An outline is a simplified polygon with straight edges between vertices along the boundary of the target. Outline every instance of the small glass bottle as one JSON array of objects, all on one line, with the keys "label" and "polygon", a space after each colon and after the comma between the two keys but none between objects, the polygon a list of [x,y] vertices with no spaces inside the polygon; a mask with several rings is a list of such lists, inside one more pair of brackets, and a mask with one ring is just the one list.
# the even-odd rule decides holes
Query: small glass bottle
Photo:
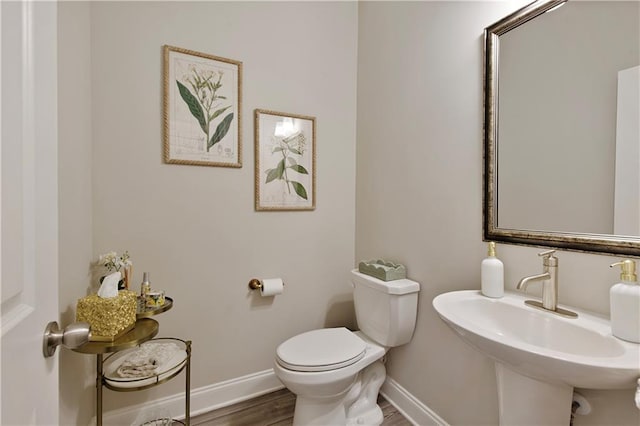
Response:
[{"label": "small glass bottle", "polygon": [[151,286],[149,280],[149,273],[144,271],[143,276],[143,281],[141,284],[141,291],[140,295],[144,298],[151,290]]},{"label": "small glass bottle", "polygon": [[148,272],[143,272],[143,281],[141,284],[141,289],[140,294],[137,299],[137,309],[138,313],[145,312],[146,308],[146,296],[151,290],[150,283],[148,277]]}]

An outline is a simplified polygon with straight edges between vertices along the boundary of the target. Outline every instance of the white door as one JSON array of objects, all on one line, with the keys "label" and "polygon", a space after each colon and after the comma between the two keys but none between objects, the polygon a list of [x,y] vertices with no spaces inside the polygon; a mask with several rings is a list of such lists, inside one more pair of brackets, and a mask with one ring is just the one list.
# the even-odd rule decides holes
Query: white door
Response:
[{"label": "white door", "polygon": [[0,1],[1,37],[1,107],[0,196],[1,219],[0,224],[1,320],[1,365],[0,373],[1,387],[0,424],[5,425],[38,425],[58,423],[58,355],[45,359],[42,352],[43,331],[48,322],[58,320],[58,261],[57,152],[57,6],[55,2],[28,1],[10,2]]}]

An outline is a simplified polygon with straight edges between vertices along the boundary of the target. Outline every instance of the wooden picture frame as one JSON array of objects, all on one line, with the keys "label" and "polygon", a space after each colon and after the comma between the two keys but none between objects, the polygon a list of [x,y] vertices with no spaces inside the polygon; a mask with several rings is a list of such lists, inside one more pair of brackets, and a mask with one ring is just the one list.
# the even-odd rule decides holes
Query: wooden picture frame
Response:
[{"label": "wooden picture frame", "polygon": [[315,117],[259,109],[255,109],[255,211],[285,211],[314,210],[316,205],[316,126]]},{"label": "wooden picture frame", "polygon": [[165,45],[163,49],[163,83],[164,159],[166,163],[192,165],[230,167],[242,167],[241,107],[242,103],[242,62],[181,48]]}]

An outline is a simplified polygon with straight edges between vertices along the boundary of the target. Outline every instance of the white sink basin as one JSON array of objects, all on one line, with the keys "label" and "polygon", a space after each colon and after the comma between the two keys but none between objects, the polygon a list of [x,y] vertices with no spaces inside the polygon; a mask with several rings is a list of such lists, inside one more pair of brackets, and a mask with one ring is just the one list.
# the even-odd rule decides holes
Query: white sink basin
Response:
[{"label": "white sink basin", "polygon": [[505,292],[504,298],[492,299],[482,296],[479,291],[456,291],[439,295],[433,300],[433,304],[440,317],[458,333],[461,338],[498,362],[504,364],[519,374],[545,382],[592,389],[612,389],[635,388],[640,374],[640,345],[621,340],[612,336],[608,319],[577,309],[569,308],[579,314],[577,319],[566,318],[524,305],[524,301],[531,298],[517,293]]}]

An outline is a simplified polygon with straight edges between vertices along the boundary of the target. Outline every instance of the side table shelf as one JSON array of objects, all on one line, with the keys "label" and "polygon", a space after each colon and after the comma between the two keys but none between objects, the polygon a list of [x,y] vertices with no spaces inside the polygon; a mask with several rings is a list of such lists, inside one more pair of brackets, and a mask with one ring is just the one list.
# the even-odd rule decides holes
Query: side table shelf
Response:
[{"label": "side table shelf", "polygon": [[160,338],[148,340],[145,345],[152,343],[174,343],[179,347],[180,351],[167,361],[155,375],[142,377],[129,378],[120,376],[118,370],[126,359],[137,348],[133,348],[120,352],[111,354],[104,359],[103,366],[103,379],[104,386],[112,390],[122,392],[128,392],[142,390],[164,383],[179,374],[186,366],[189,354],[189,342],[180,339],[172,338]]},{"label": "side table shelf", "polygon": [[136,315],[137,319],[143,318],[147,318],[164,312],[172,308],[173,304],[173,299],[169,297],[165,297],[165,302],[162,306],[154,308],[148,308],[142,309],[138,308]]},{"label": "side table shelf", "polygon": [[[103,398],[103,387],[120,392],[127,392],[143,390],[162,384],[186,370],[185,379],[185,417],[183,421],[173,420],[173,422],[190,426],[190,398],[191,342],[175,338],[161,338],[153,339],[159,331],[159,323],[150,317],[169,310],[173,305],[173,300],[167,296],[165,304],[161,307],[139,311],[134,328],[122,336],[111,342],[105,342],[93,341],[73,350],[80,353],[96,355],[96,426],[102,426]],[[175,343],[181,350],[169,360],[162,370],[151,376],[140,378],[121,378],[117,376],[116,370],[128,355],[132,353],[134,348],[148,341],[169,342]],[[104,354],[110,354],[105,359]]]}]

